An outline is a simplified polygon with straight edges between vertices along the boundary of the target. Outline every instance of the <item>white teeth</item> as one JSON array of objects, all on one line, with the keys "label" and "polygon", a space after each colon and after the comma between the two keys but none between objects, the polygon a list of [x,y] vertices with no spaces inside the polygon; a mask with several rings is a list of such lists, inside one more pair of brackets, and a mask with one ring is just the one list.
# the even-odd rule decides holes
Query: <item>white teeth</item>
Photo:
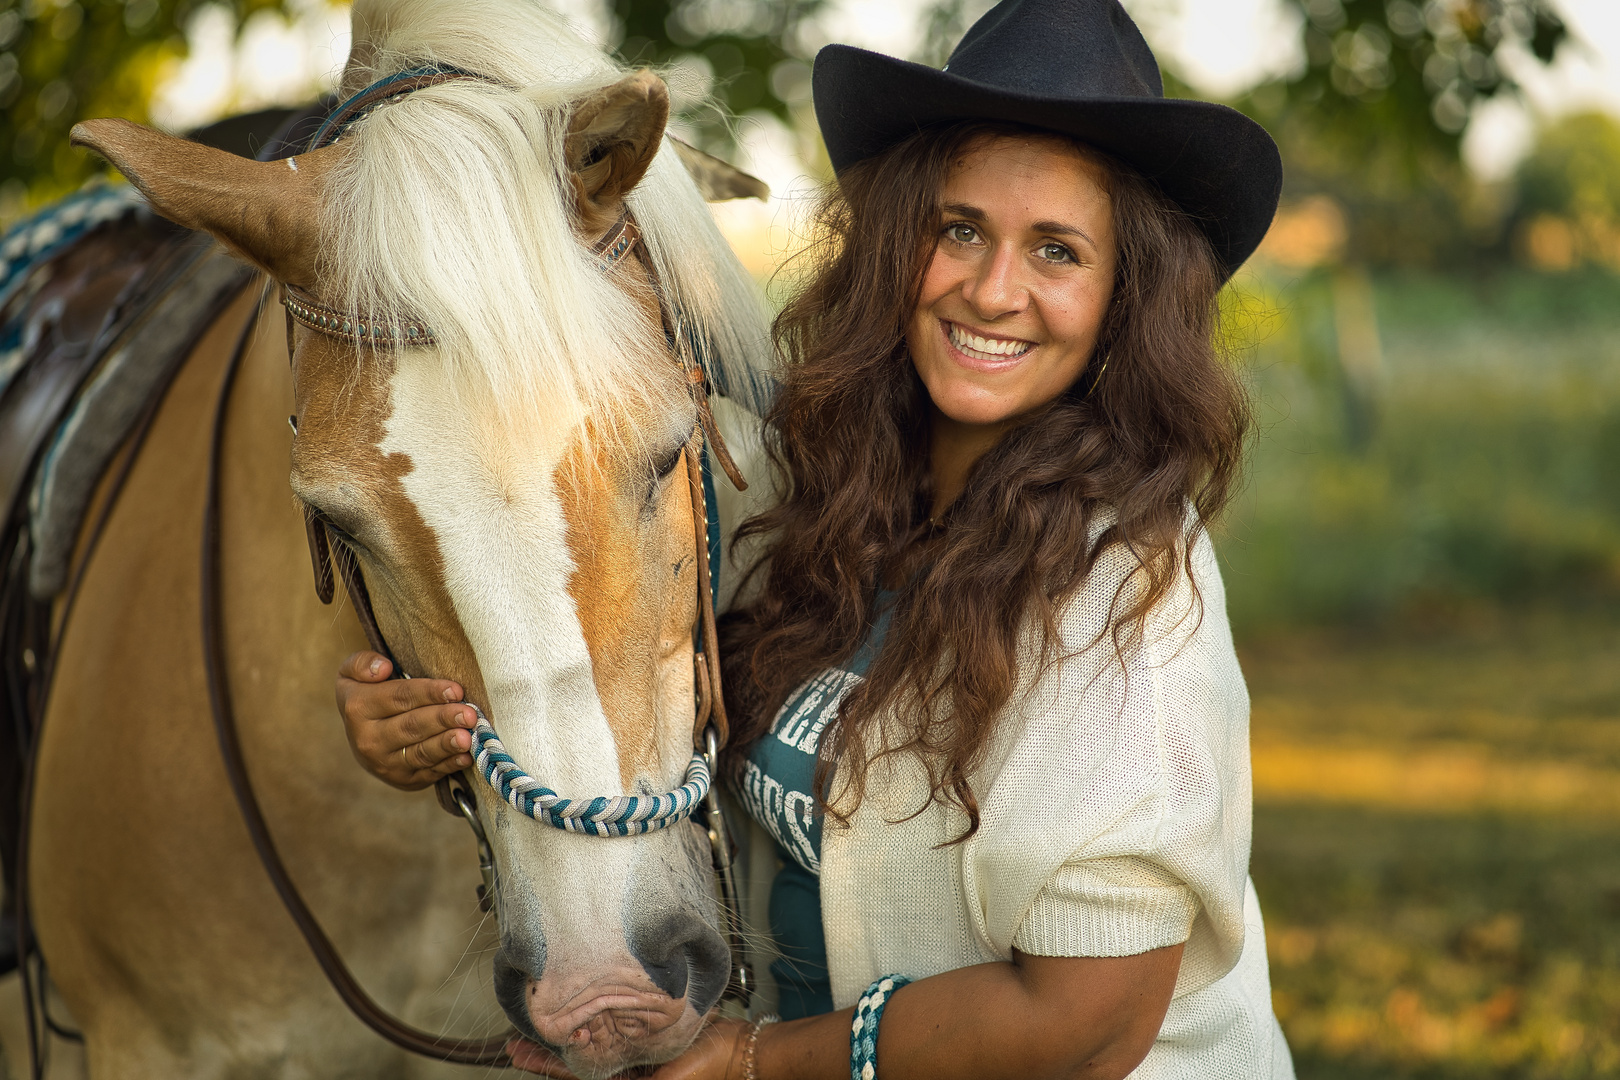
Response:
[{"label": "white teeth", "polygon": [[1032,348],[1034,344],[1026,341],[985,338],[967,331],[957,324],[949,323],[949,333],[952,344],[963,352],[983,358],[1001,358],[1020,355]]}]

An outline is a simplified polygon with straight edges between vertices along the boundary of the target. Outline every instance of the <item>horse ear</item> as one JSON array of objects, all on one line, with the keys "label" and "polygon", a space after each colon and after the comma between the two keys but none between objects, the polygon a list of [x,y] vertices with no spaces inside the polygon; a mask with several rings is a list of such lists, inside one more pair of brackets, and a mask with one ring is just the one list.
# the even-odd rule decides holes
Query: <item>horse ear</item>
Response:
[{"label": "horse ear", "polygon": [[208,231],[227,246],[279,280],[306,287],[313,284],[323,178],[333,163],[334,147],[298,157],[268,162],[254,161],[118,119],[98,119],[79,123],[71,130],[71,142],[102,155],[131,181],[159,214],[187,228]]},{"label": "horse ear", "polygon": [[582,228],[592,234],[605,230],[617,218],[624,196],[640,181],[659,150],[669,111],[669,94],[664,82],[649,71],[640,71],[585,97],[574,107],[565,144]]},{"label": "horse ear", "polygon": [[668,137],[683,165],[708,203],[743,198],[768,199],[770,189],[765,182],[671,135]]}]

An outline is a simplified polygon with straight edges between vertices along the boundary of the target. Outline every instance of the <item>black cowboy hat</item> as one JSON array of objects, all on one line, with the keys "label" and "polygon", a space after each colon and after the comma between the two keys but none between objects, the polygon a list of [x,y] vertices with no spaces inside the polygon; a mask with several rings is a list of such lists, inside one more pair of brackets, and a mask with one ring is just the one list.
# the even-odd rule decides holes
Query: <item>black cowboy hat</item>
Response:
[{"label": "black cowboy hat", "polygon": [[812,80],[816,113],[835,172],[880,153],[924,127],[952,121],[979,119],[1009,122],[1068,134],[1133,166],[1203,227],[1229,277],[1255,249],[1274,218],[1283,172],[1276,144],[1260,125],[1232,108],[1204,101],[1165,98],[1156,58],[1118,0],[1002,0],[971,27],[941,70],[845,45],[828,45],[817,56]]}]

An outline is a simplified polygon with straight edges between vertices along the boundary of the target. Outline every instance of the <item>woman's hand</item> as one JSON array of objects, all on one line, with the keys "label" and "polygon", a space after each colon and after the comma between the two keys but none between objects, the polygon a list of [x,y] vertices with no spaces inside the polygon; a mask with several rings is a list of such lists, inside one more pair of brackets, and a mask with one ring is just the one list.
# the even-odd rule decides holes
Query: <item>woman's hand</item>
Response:
[{"label": "woman's hand", "polygon": [[[750,1027],[746,1021],[718,1019],[707,1025],[694,1042],[682,1055],[658,1068],[646,1080],[743,1080],[742,1056],[744,1039]],[[530,1072],[570,1080],[572,1076],[553,1052],[518,1038],[508,1045],[514,1068]]]},{"label": "woman's hand", "polygon": [[709,1023],[685,1053],[657,1069],[647,1080],[743,1080],[743,1044],[751,1025],[743,1020],[717,1019]]},{"label": "woman's hand", "polygon": [[393,786],[406,790],[420,790],[444,776],[470,766],[471,731],[476,719],[472,709],[459,703],[464,691],[455,682],[428,679],[390,680],[391,662],[376,653],[361,650],[347,659],[340,668],[336,685],[336,699],[353,754],[369,772]]},{"label": "woman's hand", "polygon": [[561,1058],[550,1050],[522,1038],[515,1038],[507,1043],[506,1050],[512,1060],[512,1068],[562,1080],[578,1080],[563,1063]]}]

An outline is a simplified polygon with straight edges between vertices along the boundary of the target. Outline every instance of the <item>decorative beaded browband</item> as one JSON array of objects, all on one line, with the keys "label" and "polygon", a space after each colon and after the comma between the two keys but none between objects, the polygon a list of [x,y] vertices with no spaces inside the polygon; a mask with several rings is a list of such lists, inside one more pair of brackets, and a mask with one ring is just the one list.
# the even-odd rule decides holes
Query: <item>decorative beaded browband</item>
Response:
[{"label": "decorative beaded browband", "polygon": [[332,336],[350,338],[368,343],[394,346],[403,345],[434,345],[437,339],[423,321],[413,319],[397,322],[364,318],[339,311],[317,302],[295,286],[287,286],[284,301],[288,315],[300,325]]},{"label": "decorative beaded browband", "polygon": [[[283,300],[288,315],[294,322],[321,333],[375,346],[430,346],[436,344],[435,334],[425,321],[413,318],[395,320],[370,318],[336,309],[320,302],[298,287],[287,284]],[[598,259],[598,269],[606,272],[632,250],[641,237],[634,219],[625,214],[610,232],[592,247]]]}]

